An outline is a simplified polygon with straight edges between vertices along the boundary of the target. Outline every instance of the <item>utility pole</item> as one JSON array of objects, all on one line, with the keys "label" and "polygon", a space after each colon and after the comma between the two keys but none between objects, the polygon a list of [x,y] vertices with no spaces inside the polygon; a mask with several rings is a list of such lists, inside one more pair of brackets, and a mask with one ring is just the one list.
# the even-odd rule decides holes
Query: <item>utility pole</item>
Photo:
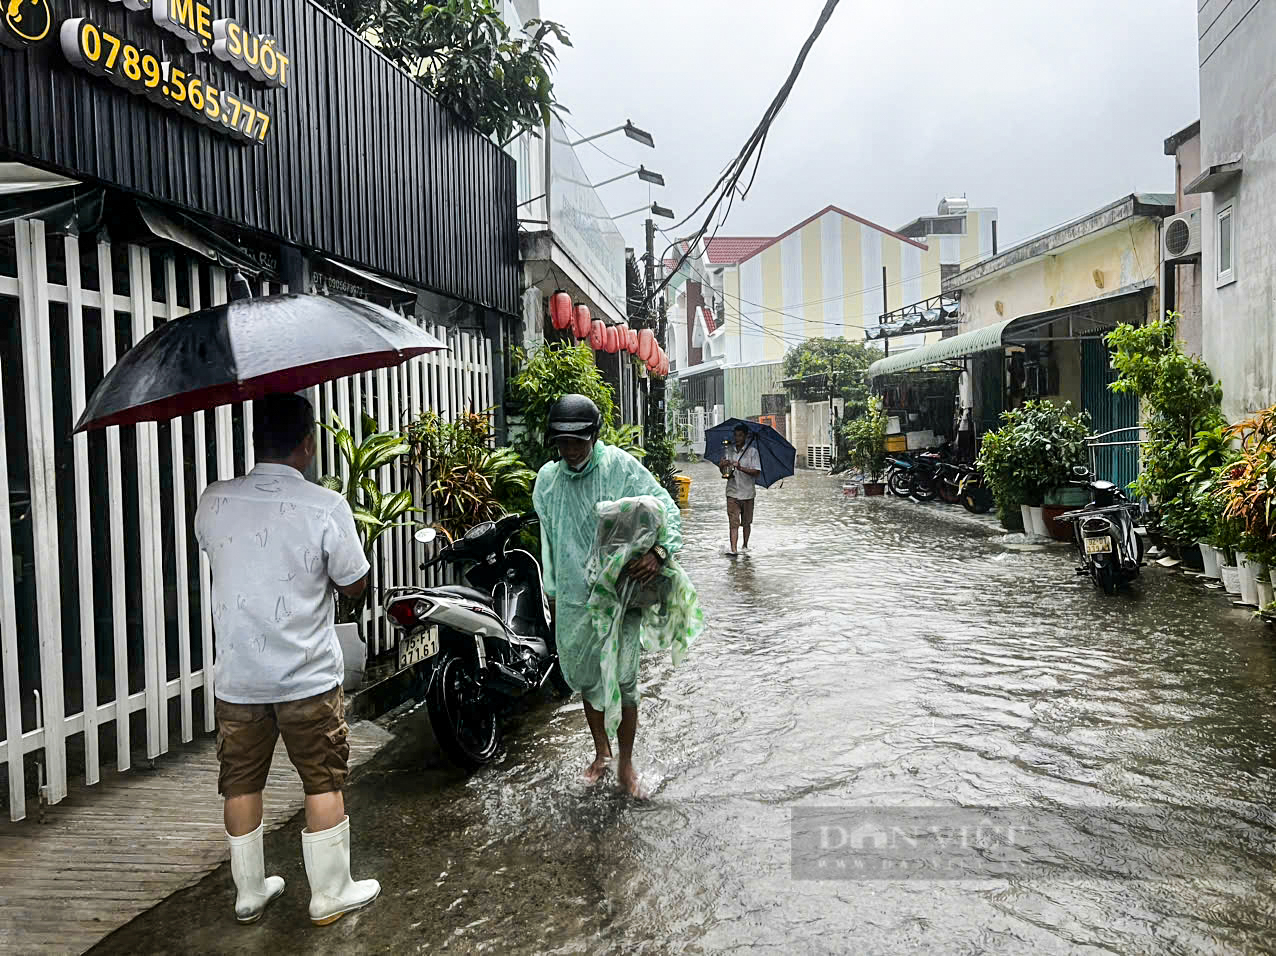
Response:
[{"label": "utility pole", "polygon": [[[648,312],[647,319],[660,347],[665,349],[666,333],[665,299],[662,294],[658,304],[649,299],[655,286],[655,246],[656,226],[652,217],[645,221],[646,253],[645,281],[648,300]],[[663,379],[649,377],[647,428],[649,436],[663,437],[665,430],[665,383]]]},{"label": "utility pole", "polygon": [[[889,311],[888,302],[887,273],[887,266],[882,266],[882,273],[883,319]],[[889,335],[884,331],[882,335],[885,349],[885,355],[889,357]]]}]

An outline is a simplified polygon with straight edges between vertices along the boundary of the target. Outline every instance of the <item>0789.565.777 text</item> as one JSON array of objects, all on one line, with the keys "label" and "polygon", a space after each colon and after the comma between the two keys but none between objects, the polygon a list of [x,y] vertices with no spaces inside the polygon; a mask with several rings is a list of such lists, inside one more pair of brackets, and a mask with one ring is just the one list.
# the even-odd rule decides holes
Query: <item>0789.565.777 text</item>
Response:
[{"label": "0789.565.777 text", "polygon": [[64,53],[71,63],[95,75],[105,77],[133,94],[143,96],[156,103],[245,142],[265,143],[272,124],[272,116],[226,90],[220,89],[169,64],[162,64],[155,54],[118,37],[87,18],[67,20],[62,26],[61,43]]}]

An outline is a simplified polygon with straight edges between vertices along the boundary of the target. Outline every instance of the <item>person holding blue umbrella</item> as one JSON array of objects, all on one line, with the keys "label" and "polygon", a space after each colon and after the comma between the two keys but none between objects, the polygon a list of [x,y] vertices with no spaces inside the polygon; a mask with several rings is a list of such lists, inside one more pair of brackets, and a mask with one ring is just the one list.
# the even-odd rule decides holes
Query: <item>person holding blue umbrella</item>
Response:
[{"label": "person holding blue umbrella", "polygon": [[730,543],[729,556],[737,556],[741,530],[743,533],[743,551],[747,552],[749,548],[756,498],[756,486],[762,467],[758,450],[749,440],[749,430],[742,424],[733,429],[734,448],[724,453],[719,463],[722,476],[727,480],[726,493]]}]

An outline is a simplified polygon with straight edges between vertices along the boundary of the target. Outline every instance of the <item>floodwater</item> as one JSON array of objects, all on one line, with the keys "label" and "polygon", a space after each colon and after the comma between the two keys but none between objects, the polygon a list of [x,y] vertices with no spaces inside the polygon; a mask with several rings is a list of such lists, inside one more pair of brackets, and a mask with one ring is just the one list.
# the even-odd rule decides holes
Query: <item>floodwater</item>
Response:
[{"label": "floodwater", "polygon": [[[324,930],[305,926],[306,885],[297,860],[299,822],[267,839],[269,865],[290,880],[288,892],[259,925],[242,929],[229,920],[229,877],[224,870],[110,938],[102,951],[533,952],[1182,952],[1252,951],[1276,948],[1276,830],[1270,806],[1276,781],[1276,635],[1198,584],[1152,567],[1129,594],[1106,598],[1075,574],[1067,548],[1010,548],[997,531],[959,511],[892,500],[845,498],[836,479],[804,475],[760,496],[754,553],[733,562],[726,558],[722,482],[708,466],[690,467],[695,482],[683,560],[701,591],[711,627],[681,668],[655,656],[646,659],[638,757],[653,799],[638,804],[578,782],[591,752],[579,704],[544,702],[513,719],[501,760],[469,778],[442,767],[419,712],[398,722],[399,741],[350,790],[356,876],[379,876],[385,894],[372,908]],[[967,854],[944,880],[898,872],[794,878],[793,815],[886,826],[963,820],[984,807],[1021,823],[1015,867],[987,874]]]}]

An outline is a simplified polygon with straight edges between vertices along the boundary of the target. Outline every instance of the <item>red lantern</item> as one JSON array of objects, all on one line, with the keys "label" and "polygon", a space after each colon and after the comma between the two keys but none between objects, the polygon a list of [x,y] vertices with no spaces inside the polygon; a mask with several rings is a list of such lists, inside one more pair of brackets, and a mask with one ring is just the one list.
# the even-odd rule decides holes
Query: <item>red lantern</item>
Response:
[{"label": "red lantern", "polygon": [[658,347],[655,347],[646,361],[646,365],[650,374],[656,374],[660,364],[660,357]]},{"label": "red lantern", "polygon": [[605,327],[603,322],[599,320],[593,320],[591,326],[588,338],[589,344],[595,351],[602,350],[605,338]]},{"label": "red lantern", "polygon": [[648,329],[641,329],[638,334],[638,357],[645,362],[649,361],[657,348],[652,330]]},{"label": "red lantern", "polygon": [[560,331],[567,329],[572,324],[572,306],[570,294],[562,290],[558,290],[550,297],[550,310],[553,328]]},{"label": "red lantern", "polygon": [[606,326],[605,331],[604,349],[607,353],[614,354],[619,350],[620,344],[620,333],[618,328],[614,326]]},{"label": "red lantern", "polygon": [[577,339],[586,339],[590,334],[592,323],[591,314],[588,306],[581,304],[576,304],[573,315],[573,331]]},{"label": "red lantern", "polygon": [[612,351],[626,351],[628,339],[628,324],[623,322],[615,326],[616,336],[616,349]]},{"label": "red lantern", "polygon": [[669,359],[666,353],[662,357],[661,368],[659,374],[663,377],[668,375],[670,367]]},{"label": "red lantern", "polygon": [[638,331],[634,329],[626,329],[626,342],[625,347],[631,355],[638,355],[639,343]]}]

